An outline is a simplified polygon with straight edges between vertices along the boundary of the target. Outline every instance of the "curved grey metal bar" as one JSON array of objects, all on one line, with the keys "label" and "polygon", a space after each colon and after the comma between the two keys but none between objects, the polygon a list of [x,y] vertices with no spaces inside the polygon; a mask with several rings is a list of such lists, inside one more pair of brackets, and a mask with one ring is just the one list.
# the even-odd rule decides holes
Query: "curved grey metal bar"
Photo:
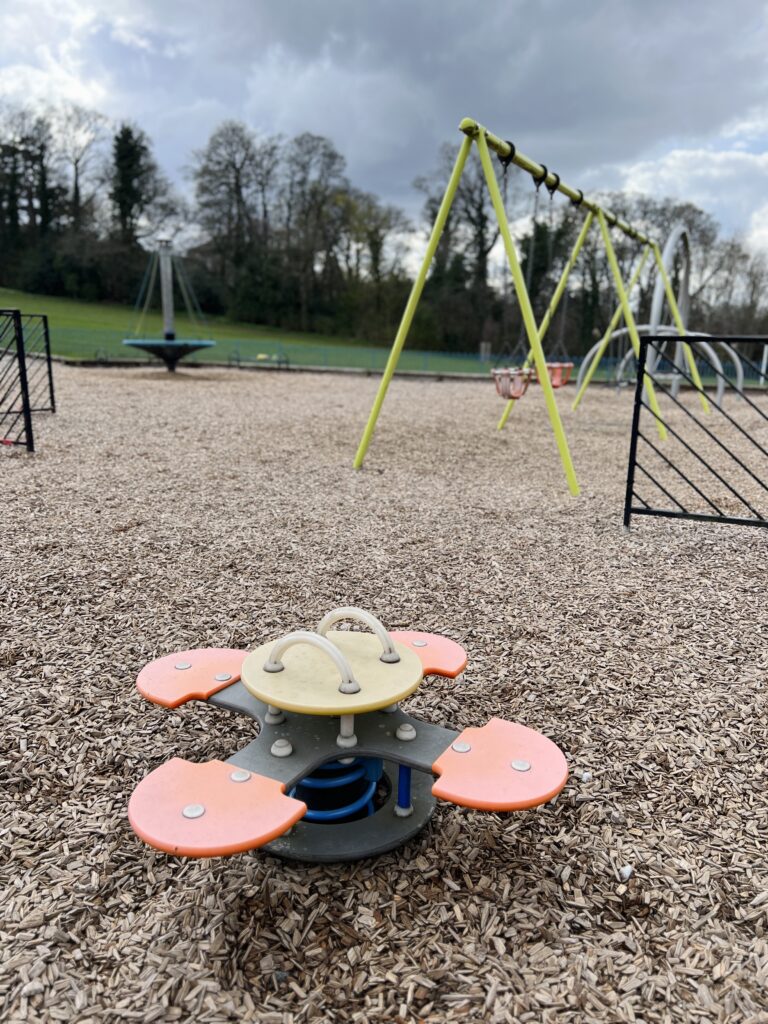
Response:
[{"label": "curved grey metal bar", "polygon": [[[677,222],[673,226],[662,250],[661,261],[669,278],[673,267],[675,254],[679,246],[682,245],[684,260],[679,290],[676,300],[683,324],[687,327],[690,308],[690,267],[691,263],[689,231],[684,222]],[[649,322],[652,333],[656,333],[661,324],[664,303],[666,296],[663,277],[657,273],[653,292]]]}]

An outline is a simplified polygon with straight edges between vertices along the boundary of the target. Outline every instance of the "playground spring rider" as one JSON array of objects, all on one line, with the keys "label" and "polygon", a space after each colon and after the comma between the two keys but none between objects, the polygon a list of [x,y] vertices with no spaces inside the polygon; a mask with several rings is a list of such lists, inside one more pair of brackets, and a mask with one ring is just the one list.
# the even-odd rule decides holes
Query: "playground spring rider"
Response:
[{"label": "playground spring rider", "polygon": [[[278,856],[307,861],[345,861],[375,855],[401,845],[426,826],[438,798],[471,808],[495,811],[526,809],[551,800],[563,787],[569,775],[564,755],[550,739],[524,726],[495,718],[480,728],[468,728],[460,733],[415,719],[400,710],[397,703],[415,691],[427,673],[455,679],[466,667],[466,652],[455,641],[433,634],[408,631],[387,632],[377,618],[357,608],[338,608],[325,616],[314,631],[296,631],[248,652],[231,649],[200,649],[171,654],[150,663],[138,674],[137,689],[151,701],[172,709],[194,698],[249,717],[261,724],[258,736],[228,759],[195,763],[175,757],[150,773],[135,789],[127,809],[133,830],[150,845],[172,854],[197,857],[226,855],[261,847]],[[368,625],[372,633],[330,629],[347,618]]]}]

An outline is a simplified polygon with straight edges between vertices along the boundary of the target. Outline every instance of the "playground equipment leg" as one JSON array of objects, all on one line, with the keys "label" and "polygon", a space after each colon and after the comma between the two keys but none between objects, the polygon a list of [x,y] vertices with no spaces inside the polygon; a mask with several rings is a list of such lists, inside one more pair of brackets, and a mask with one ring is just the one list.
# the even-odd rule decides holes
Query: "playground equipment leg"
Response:
[{"label": "playground equipment leg", "polygon": [[[586,218],[547,310],[538,329],[539,342],[542,342],[550,326],[565,290],[570,273],[573,268],[593,222],[594,214],[590,209]],[[506,423],[515,405],[515,399],[510,399],[507,403],[497,426],[497,430],[502,430]],[[529,368],[532,358],[532,353],[530,350],[523,367]]]},{"label": "playground equipment leg", "polygon": [[463,140],[444,196],[433,227],[425,256],[413,286],[391,351],[364,431],[353,464],[355,469],[361,468],[374,431],[380,411],[406,339],[420,298],[426,281],[427,274],[439,242],[473,141],[468,135]]},{"label": "playground equipment leg", "polygon": [[[687,332],[683,323],[669,277],[665,269],[658,244],[654,243],[652,247],[658,271],[663,281],[666,297],[679,335],[684,338]],[[704,392],[701,380],[690,345],[684,342],[683,348],[692,378],[699,391],[700,401],[704,412],[708,413],[710,409],[709,403]]]},{"label": "playground equipment leg", "polygon": [[[597,214],[607,256],[614,280],[633,349],[638,359],[640,354],[640,343],[636,325],[629,301],[627,292],[624,287],[606,219],[602,210],[598,210]],[[646,376],[645,385],[647,392],[650,406],[656,419],[659,437],[664,441],[667,436],[667,432],[662,419],[655,392],[651,380]]]},{"label": "playground equipment leg", "polygon": [[488,146],[484,132],[480,131],[476,140],[481,161],[504,244],[529,343],[546,403],[550,421],[556,441],[569,489],[572,495],[577,496],[580,492],[567,441],[546,366],[546,362],[529,297],[510,231],[502,198],[491,162]]},{"label": "playground equipment leg", "polygon": [[[573,412],[577,409],[610,342],[612,334],[616,330],[621,319],[623,310],[621,303],[619,303],[601,341],[600,346],[588,369],[587,373],[577,393],[572,406]],[[646,247],[643,252],[640,260],[629,282],[626,294],[630,295],[638,280],[647,261],[650,248]]]}]

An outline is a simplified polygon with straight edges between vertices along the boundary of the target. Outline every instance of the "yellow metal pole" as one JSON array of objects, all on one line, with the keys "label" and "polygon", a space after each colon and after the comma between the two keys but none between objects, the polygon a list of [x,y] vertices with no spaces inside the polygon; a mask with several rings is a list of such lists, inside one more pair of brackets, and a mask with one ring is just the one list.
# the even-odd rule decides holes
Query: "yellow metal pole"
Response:
[{"label": "yellow metal pole", "polygon": [[[590,209],[581,229],[546,312],[538,328],[538,336],[541,343],[549,328],[565,290],[569,276],[573,268],[593,222],[594,215]],[[506,423],[515,405],[515,399],[509,399],[507,403],[497,426],[497,430],[502,430]],[[530,366],[532,355],[530,350],[523,367]]]},{"label": "yellow metal pole", "polygon": [[[543,184],[556,190],[586,209],[596,213],[600,207],[596,203],[585,196],[581,190],[575,189],[564,182],[555,173],[524,155],[507,141],[493,134],[473,119],[464,118],[458,129],[474,139],[483,132],[488,146],[501,157],[510,158],[515,165],[526,171]],[[652,240],[607,210],[603,212],[607,222],[641,243],[650,244]]]},{"label": "yellow metal pole", "polygon": [[[612,334],[617,328],[622,316],[622,306],[620,302],[612,317],[593,360],[572,404],[572,411],[577,409],[610,342]],[[643,270],[649,254],[649,247],[645,246],[641,258],[627,286],[627,295],[631,294]]]},{"label": "yellow metal pole", "polygon": [[[623,284],[614,248],[610,236],[608,225],[603,210],[598,210],[597,215],[609,263],[631,341],[636,357],[639,358],[640,350],[640,344],[636,325],[627,294]],[[651,380],[646,373],[646,388],[651,409],[656,419],[658,432],[661,439],[666,439],[667,435]]]},{"label": "yellow metal pole", "polygon": [[546,363],[529,297],[510,231],[503,202],[485,138],[485,132],[481,129],[475,139],[505,248],[529,343],[546,403],[550,421],[571,494],[577,496],[580,492],[567,441],[558,410],[556,401],[547,370]]},{"label": "yellow metal pole", "polygon": [[427,274],[446,223],[449,211],[455,196],[463,169],[473,141],[469,136],[465,136],[461,146],[432,230],[423,262],[414,283],[370,413],[353,464],[355,469],[361,468],[374,431],[379,414],[405,342],[420,298],[427,278]]},{"label": "yellow metal pole", "polygon": [[[653,247],[654,255],[658,271],[662,278],[667,299],[678,333],[681,337],[685,337],[687,333],[681,317],[674,293],[662,259],[658,244],[654,243]],[[704,392],[702,383],[692,350],[690,345],[686,343],[683,346],[693,381],[699,392],[700,401],[704,412],[709,413],[711,408]]]}]

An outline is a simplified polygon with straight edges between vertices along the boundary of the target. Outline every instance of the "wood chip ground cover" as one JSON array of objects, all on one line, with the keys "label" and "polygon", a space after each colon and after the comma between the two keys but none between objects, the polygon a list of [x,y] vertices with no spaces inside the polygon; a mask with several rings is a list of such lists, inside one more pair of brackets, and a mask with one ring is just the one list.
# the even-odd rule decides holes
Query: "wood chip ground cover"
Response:
[{"label": "wood chip ground cover", "polygon": [[[60,413],[36,419],[38,454],[3,454],[0,570],[2,719],[0,1019],[12,1021],[377,1022],[768,1021],[768,787],[766,783],[766,530],[638,519],[629,536],[620,527],[632,398],[593,389],[578,416],[567,410],[572,390],[557,393],[584,492],[578,500],[567,495],[539,389],[531,389],[502,435],[493,429],[501,408],[490,383],[395,380],[363,473],[349,467],[377,382],[363,377],[264,372],[56,369]],[[572,775],[563,795],[546,807],[520,814],[480,814],[441,804],[430,827],[411,845],[373,861],[332,867],[285,864],[258,852],[212,861],[178,861],[141,845],[128,826],[125,801],[144,774],[174,755],[198,761],[228,756],[252,734],[249,724],[197,702],[170,712],[144,702],[133,687],[138,669],[158,655],[196,646],[254,646],[291,629],[312,626],[330,607],[352,603],[370,609],[390,627],[446,632],[469,649],[469,669],[459,682],[431,679],[406,704],[417,715],[458,729],[500,715],[543,730],[567,752]]]}]

